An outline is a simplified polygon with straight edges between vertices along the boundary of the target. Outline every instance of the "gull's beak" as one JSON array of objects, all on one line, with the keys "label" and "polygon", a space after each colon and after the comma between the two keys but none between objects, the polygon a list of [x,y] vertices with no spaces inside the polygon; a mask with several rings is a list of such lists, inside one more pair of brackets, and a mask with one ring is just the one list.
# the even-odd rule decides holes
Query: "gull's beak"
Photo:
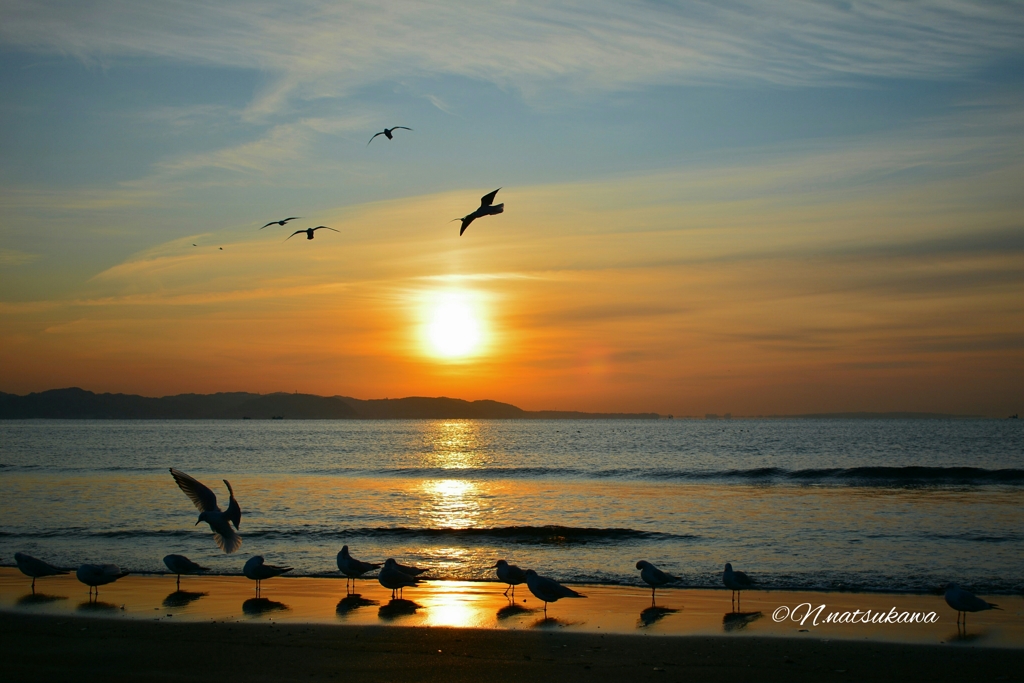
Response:
[{"label": "gull's beak", "polygon": [[495,564],[489,567],[490,568],[497,568],[498,566],[498,565],[496,562]]},{"label": "gull's beak", "polygon": [[199,523],[198,519],[197,522],[195,523],[196,527]]}]

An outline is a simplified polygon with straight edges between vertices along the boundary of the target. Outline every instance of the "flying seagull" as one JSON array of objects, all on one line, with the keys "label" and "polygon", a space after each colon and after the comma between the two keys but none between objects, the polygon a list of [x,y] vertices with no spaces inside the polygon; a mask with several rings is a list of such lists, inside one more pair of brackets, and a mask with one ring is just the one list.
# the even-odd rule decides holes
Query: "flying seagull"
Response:
[{"label": "flying seagull", "polygon": [[35,593],[34,587],[36,579],[41,577],[68,574],[68,572],[55,567],[43,561],[21,552],[16,552],[14,556],[17,566],[22,573],[32,578],[32,592]]},{"label": "flying seagull", "polygon": [[202,571],[209,571],[209,569],[201,566],[182,555],[176,554],[170,554],[162,558],[165,564],[171,572],[177,574],[177,589],[180,590],[180,576],[183,574],[193,574]]},{"label": "flying seagull", "polygon": [[492,206],[494,200],[497,193],[501,188],[499,188],[482,197],[480,207],[471,213],[461,218],[456,218],[452,221],[462,220],[460,232],[460,237],[476,218],[503,213],[503,203]]},{"label": "flying seagull", "polygon": [[382,131],[377,133],[373,136],[367,144],[368,146],[372,140],[381,135],[385,135],[387,139],[391,140],[393,137],[392,131],[399,129],[403,129],[412,131],[413,129],[403,126],[397,126],[390,128],[386,128]]},{"label": "flying seagull", "polygon": [[301,217],[290,217],[277,221],[273,221],[268,223],[260,228],[261,230],[272,225],[276,225],[283,226],[290,221]]},{"label": "flying seagull", "polygon": [[[221,511],[217,503],[216,496],[210,489],[186,473],[170,467],[170,473],[179,487],[190,499],[201,513],[196,524],[206,521],[214,534],[214,539],[218,546],[227,554],[235,552],[241,545],[241,538],[235,531],[240,527],[241,511],[228,480],[223,480],[229,492],[229,504],[226,511]],[[235,530],[230,527],[233,522]]]},{"label": "flying seagull", "polygon": [[337,232],[341,232],[337,230],[326,226],[319,226],[315,228],[303,229],[298,230],[288,237],[285,241],[298,234],[302,233],[306,233],[307,239],[310,240],[314,239],[314,231],[325,228]]}]

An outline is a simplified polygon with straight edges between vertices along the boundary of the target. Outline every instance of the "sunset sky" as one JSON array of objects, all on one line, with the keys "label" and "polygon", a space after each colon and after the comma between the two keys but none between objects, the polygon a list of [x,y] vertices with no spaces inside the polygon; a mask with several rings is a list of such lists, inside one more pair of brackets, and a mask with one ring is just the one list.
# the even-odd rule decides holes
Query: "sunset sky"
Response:
[{"label": "sunset sky", "polygon": [[[22,393],[69,386],[156,396],[188,392],[283,391],[374,398],[418,395],[501,400],[532,409],[753,415],[843,411],[927,411],[1002,416],[1024,410],[1024,10],[1018,2],[562,2],[233,2],[0,0],[0,391]],[[499,186],[505,213],[475,221],[461,238],[457,221]],[[293,230],[328,225],[310,242]],[[287,216],[301,216],[286,227],[261,225]],[[405,125],[390,141],[374,132]]]}]

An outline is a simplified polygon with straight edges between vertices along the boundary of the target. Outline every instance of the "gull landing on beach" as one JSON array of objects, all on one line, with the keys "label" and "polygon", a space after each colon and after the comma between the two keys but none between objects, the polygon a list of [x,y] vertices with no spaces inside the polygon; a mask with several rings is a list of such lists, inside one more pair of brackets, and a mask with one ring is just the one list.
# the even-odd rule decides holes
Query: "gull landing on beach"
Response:
[{"label": "gull landing on beach", "polygon": [[514,594],[515,586],[526,582],[526,572],[517,566],[508,564],[506,560],[500,559],[490,568],[495,568],[497,576],[502,582],[508,585],[503,595],[507,596],[511,588],[513,600]]},{"label": "gull landing on beach", "polygon": [[451,222],[458,221],[462,221],[460,232],[461,237],[468,227],[475,219],[486,216],[499,214],[503,212],[503,203],[491,206],[500,187],[492,192],[482,197],[480,206],[473,212],[463,217],[452,219]]},{"label": "gull landing on beach", "polygon": [[652,607],[655,603],[655,594],[656,588],[679,580],[678,578],[662,571],[648,561],[642,560],[637,562],[636,569],[641,570],[641,579],[646,583],[652,587]]},{"label": "gull landing on beach", "polygon": [[364,562],[351,557],[348,546],[344,545],[337,556],[337,565],[341,573],[345,575],[347,579],[346,586],[347,593],[349,590],[350,583],[354,592],[355,580],[367,572],[381,567],[381,564],[375,563]]},{"label": "gull landing on beach", "polygon": [[285,241],[289,240],[296,235],[303,233],[306,233],[307,240],[313,240],[315,231],[321,229],[326,229],[331,230],[337,232],[341,232],[335,229],[325,226],[317,226],[319,227],[298,230],[291,234]]},{"label": "gull landing on beach", "polygon": [[193,574],[202,571],[209,571],[209,569],[201,566],[182,555],[174,554],[170,554],[162,558],[165,564],[171,572],[177,575],[177,580],[176,587],[180,591],[180,576],[183,574]]},{"label": "gull landing on beach", "polygon": [[726,563],[723,575],[723,582],[726,587],[731,589],[733,602],[737,609],[739,605],[740,593],[742,590],[752,588],[755,581],[742,571],[734,571],[732,567],[731,563]]},{"label": "gull landing on beach", "polygon": [[367,146],[378,136],[383,135],[389,140],[393,139],[393,131],[401,129],[412,131],[413,129],[403,126],[396,126],[391,128],[386,128],[382,131],[377,133],[368,141]]},{"label": "gull landing on beach", "polygon": [[997,605],[986,601],[978,597],[954,583],[949,583],[944,596],[946,602],[949,606],[957,611],[957,625],[960,626],[961,620],[961,612],[963,615],[963,626],[966,630],[966,613],[984,611],[995,609],[1002,609]]},{"label": "gull landing on beach", "polygon": [[43,561],[21,552],[16,552],[14,556],[17,566],[22,573],[32,578],[32,593],[35,594],[35,579],[49,576],[68,574],[70,572],[59,569]]},{"label": "gull landing on beach", "polygon": [[525,572],[525,581],[531,593],[537,598],[543,601],[545,616],[547,603],[556,601],[562,598],[585,598],[586,596],[562,585],[554,579],[539,576],[534,570],[530,569]]},{"label": "gull landing on beach", "polygon": [[[216,495],[207,487],[189,475],[173,468],[169,468],[172,476],[179,487],[189,498],[200,512],[196,525],[204,521],[208,523],[214,534],[214,539],[220,549],[227,554],[235,552],[242,544],[241,537],[234,531],[240,527],[241,511],[230,484],[227,480],[222,480],[229,492],[229,504],[226,511],[221,511],[217,503]],[[235,530],[230,527],[234,523]]]},{"label": "gull landing on beach", "polygon": [[281,567],[265,564],[265,560],[263,556],[254,556],[247,561],[243,568],[243,575],[256,582],[256,597],[259,598],[261,593],[261,582],[263,580],[275,577],[293,570],[291,567]]}]

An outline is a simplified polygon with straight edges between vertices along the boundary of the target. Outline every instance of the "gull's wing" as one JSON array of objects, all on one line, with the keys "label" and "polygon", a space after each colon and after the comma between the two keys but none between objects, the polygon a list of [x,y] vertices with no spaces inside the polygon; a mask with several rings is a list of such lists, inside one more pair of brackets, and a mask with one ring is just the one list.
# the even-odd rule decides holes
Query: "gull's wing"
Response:
[{"label": "gull's wing", "polygon": [[412,131],[413,129],[403,126],[396,126],[391,129],[392,131],[398,129],[403,129]]},{"label": "gull's wing", "polygon": [[462,236],[465,231],[471,223],[472,223],[476,216],[474,214],[470,214],[460,220],[462,220],[462,224],[459,235]]},{"label": "gull's wing", "polygon": [[484,195],[481,199],[481,207],[490,206],[494,200],[497,193],[501,188],[499,188],[488,194]]},{"label": "gull's wing", "polygon": [[228,534],[222,534],[214,531],[214,539],[218,547],[228,555],[236,551],[242,544],[242,539],[238,534],[231,530],[230,526],[227,526]]},{"label": "gull's wing", "polygon": [[287,217],[289,218],[282,219],[278,221],[273,221],[268,223],[260,228],[261,230],[272,225],[279,225],[283,226],[288,222],[296,219],[301,217]]},{"label": "gull's wing", "polygon": [[234,524],[236,530],[239,528],[241,516],[241,510],[233,494],[233,490],[229,482],[225,479],[223,482],[229,490],[229,504],[224,517]]},{"label": "gull's wing", "polygon": [[328,226],[324,226],[322,225],[312,229],[315,231],[324,228],[337,232],[341,232],[337,230]]},{"label": "gull's wing", "polygon": [[219,511],[215,494],[206,486],[189,475],[173,468],[169,468],[172,476],[179,487],[190,499],[200,512],[206,512]]},{"label": "gull's wing", "polygon": [[268,223],[260,228],[261,230],[272,225],[278,225],[282,224],[278,221],[273,221]]},{"label": "gull's wing", "polygon": [[306,233],[306,230],[297,230],[288,237],[285,241],[298,234],[302,233]]},{"label": "gull's wing", "polygon": [[374,136],[373,135],[367,145],[369,145],[372,140],[376,138],[376,137],[384,134],[384,131],[376,133]]}]

